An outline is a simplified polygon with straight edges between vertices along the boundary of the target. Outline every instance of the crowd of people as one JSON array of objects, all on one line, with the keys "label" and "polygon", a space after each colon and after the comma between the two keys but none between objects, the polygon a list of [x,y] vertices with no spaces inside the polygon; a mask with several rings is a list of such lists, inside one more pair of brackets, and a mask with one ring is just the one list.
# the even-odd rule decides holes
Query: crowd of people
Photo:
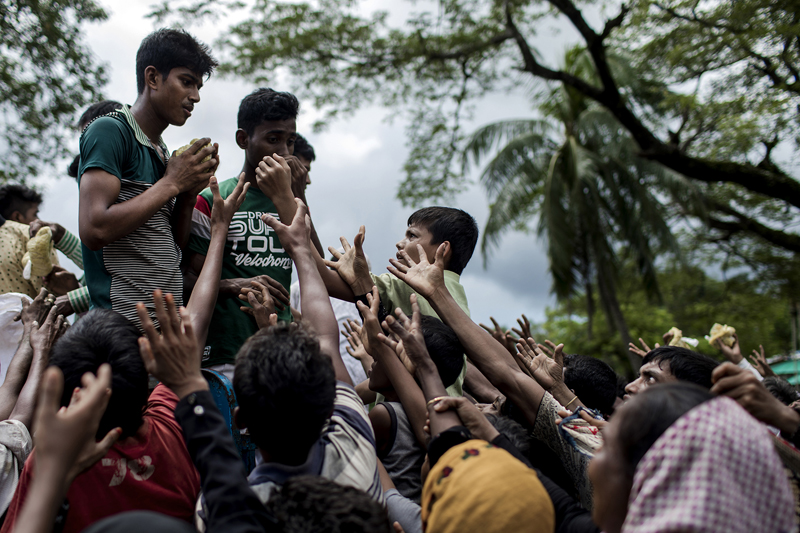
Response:
[{"label": "crowd of people", "polygon": [[[68,169],[80,187],[79,236],[37,217],[42,195],[20,184],[0,187],[0,294],[6,355],[0,355],[0,494],[1,532],[241,531],[310,532],[795,532],[800,514],[800,398],[793,386],[771,374],[761,352],[751,366],[737,343],[717,343],[726,362],[674,345],[630,347],[642,357],[637,379],[627,383],[598,357],[566,353],[570,341],[536,343],[524,314],[513,332],[473,322],[461,277],[479,238],[475,219],[460,209],[433,206],[411,214],[386,273],[374,274],[363,250],[365,228],[326,258],[305,197],[315,150],[296,130],[299,101],[289,93],[259,87],[241,101],[235,140],[245,155],[240,176],[217,181],[218,145],[206,137],[171,155],[160,136],[166,128],[187,122],[216,63],[209,48],[184,31],[161,29],[143,39],[136,58],[138,96],[132,107],[108,100],[91,106],[79,120],[80,152]],[[44,278],[25,271],[27,246],[43,227],[50,229],[52,270]],[[81,279],[58,265],[58,249],[85,271]],[[255,451],[255,466],[245,460],[248,448]],[[223,396],[232,387],[233,404]]]}]

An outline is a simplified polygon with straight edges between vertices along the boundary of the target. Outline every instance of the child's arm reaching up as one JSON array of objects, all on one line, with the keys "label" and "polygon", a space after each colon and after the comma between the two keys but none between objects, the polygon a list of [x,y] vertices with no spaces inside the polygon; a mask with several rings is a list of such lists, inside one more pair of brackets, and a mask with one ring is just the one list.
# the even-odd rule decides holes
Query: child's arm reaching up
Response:
[{"label": "child's arm reaching up", "polygon": [[204,346],[211,319],[219,290],[224,249],[231,220],[245,199],[250,184],[245,182],[245,175],[243,172],[239,177],[237,185],[226,200],[221,197],[216,177],[211,177],[210,186],[213,196],[213,203],[211,215],[211,238],[203,266],[186,307],[191,317],[198,344]]},{"label": "child's arm reaching up", "polygon": [[338,324],[331,306],[326,287],[318,271],[314,255],[317,254],[310,241],[310,220],[306,206],[297,198],[297,210],[289,226],[268,215],[263,215],[261,219],[275,231],[282,245],[293,260],[297,271],[300,286],[303,316],[313,327],[319,340],[321,352],[331,358],[336,379],[352,385],[352,381],[342,360],[339,350],[339,337]]}]

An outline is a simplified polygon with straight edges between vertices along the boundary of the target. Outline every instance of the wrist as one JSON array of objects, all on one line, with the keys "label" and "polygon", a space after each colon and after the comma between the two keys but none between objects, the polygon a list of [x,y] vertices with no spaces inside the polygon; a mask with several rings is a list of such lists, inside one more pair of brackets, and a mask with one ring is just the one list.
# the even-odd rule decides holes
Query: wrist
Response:
[{"label": "wrist", "polygon": [[207,382],[203,377],[199,374],[179,384],[168,386],[176,395],[180,400],[192,393],[199,391],[206,391],[210,389]]},{"label": "wrist", "polygon": [[58,224],[54,224],[52,232],[52,239],[54,244],[57,245],[61,240],[64,236],[66,232],[65,228]]},{"label": "wrist", "polygon": [[374,283],[370,275],[365,276],[358,276],[355,281],[351,285],[351,289],[356,297],[364,295],[371,292]]},{"label": "wrist", "polygon": [[183,191],[169,179],[170,174],[168,168],[165,175],[152,186],[150,190],[156,190],[166,196],[166,200],[174,197],[178,197]]},{"label": "wrist", "polygon": [[788,438],[793,438],[800,428],[800,413],[785,405],[775,423],[776,427],[780,430],[782,434]]}]

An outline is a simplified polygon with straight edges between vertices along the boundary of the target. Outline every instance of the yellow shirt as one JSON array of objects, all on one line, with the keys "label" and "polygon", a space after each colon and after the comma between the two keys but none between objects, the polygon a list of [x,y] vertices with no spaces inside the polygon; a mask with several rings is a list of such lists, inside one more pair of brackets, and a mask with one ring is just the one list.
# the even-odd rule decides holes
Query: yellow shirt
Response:
[{"label": "yellow shirt", "polygon": [[[43,285],[40,277],[33,276],[28,281],[23,278],[22,256],[27,252],[27,244],[29,240],[29,226],[12,221],[7,219],[0,229],[0,294],[15,292],[25,294],[34,299]],[[53,264],[58,264],[56,259]],[[55,259],[55,250],[53,254]]]}]

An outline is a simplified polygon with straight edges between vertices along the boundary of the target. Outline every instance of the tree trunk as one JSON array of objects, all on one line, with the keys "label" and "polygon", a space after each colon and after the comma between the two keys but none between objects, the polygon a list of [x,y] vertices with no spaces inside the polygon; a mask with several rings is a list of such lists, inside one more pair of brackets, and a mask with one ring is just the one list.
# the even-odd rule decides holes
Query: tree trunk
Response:
[{"label": "tree trunk", "polygon": [[611,328],[619,332],[621,339],[621,346],[622,352],[627,358],[631,366],[632,371],[629,377],[637,375],[641,362],[641,358],[629,351],[628,346],[632,341],[626,322],[617,298],[615,289],[610,281],[602,279],[598,271],[597,282],[602,304]]}]

